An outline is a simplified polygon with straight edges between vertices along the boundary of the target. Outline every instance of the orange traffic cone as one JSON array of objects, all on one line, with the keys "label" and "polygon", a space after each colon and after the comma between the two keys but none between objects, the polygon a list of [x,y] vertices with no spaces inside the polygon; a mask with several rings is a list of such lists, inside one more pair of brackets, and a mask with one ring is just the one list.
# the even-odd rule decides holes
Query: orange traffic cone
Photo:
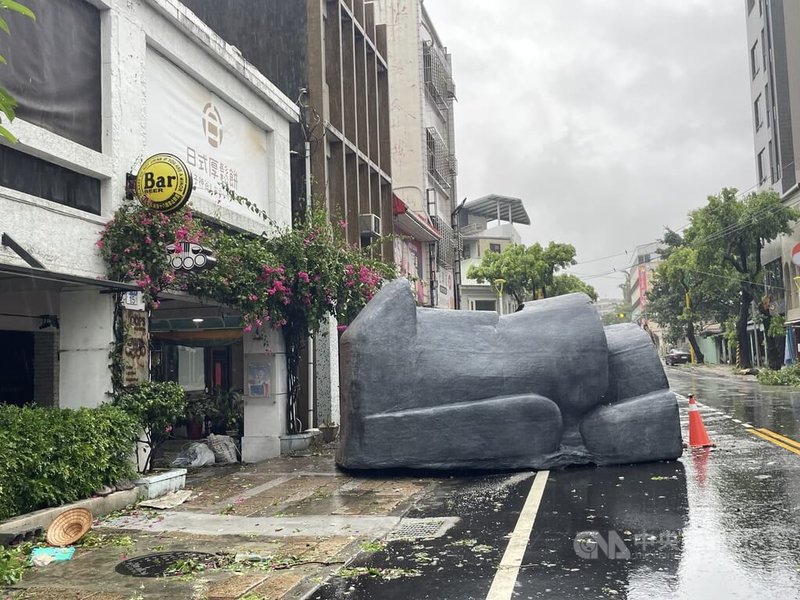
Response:
[{"label": "orange traffic cone", "polygon": [[703,423],[701,415],[697,407],[693,394],[688,394],[689,406],[689,447],[694,448],[700,448],[713,446],[709,438]]}]

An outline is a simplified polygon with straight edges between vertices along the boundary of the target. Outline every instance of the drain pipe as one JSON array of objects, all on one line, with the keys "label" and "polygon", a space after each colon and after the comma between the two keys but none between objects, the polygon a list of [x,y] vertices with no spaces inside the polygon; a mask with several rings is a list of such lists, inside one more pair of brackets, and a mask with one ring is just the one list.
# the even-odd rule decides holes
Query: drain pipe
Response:
[{"label": "drain pipe", "polygon": [[[314,427],[314,401],[315,379],[314,361],[315,349],[314,338],[309,336],[307,345],[308,351],[308,426],[309,429]],[[312,209],[311,188],[310,142],[307,139],[305,143],[305,186],[307,219]]]}]

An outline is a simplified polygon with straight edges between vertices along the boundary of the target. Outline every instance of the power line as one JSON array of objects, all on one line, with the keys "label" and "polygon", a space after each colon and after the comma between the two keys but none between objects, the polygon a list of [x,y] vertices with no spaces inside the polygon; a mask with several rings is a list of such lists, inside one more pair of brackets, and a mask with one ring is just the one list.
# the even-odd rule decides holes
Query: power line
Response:
[{"label": "power line", "polygon": [[[721,230],[713,233],[703,239],[692,243],[692,246],[701,245],[720,238],[734,232],[745,228],[751,225],[753,221],[749,223],[732,223]],[[577,262],[575,265],[583,265],[631,254],[633,251],[624,250],[618,253],[602,257]],[[756,184],[743,191],[737,191],[736,198],[740,198],[757,189],[761,184]],[[768,206],[759,211],[752,216],[759,220],[768,213],[773,208]],[[691,221],[678,228],[665,228],[677,233],[684,230],[691,225]],[[638,244],[633,248],[653,244],[659,243],[662,241],[657,239],[643,244]],[[782,169],[793,165],[794,161],[782,166]]]}]

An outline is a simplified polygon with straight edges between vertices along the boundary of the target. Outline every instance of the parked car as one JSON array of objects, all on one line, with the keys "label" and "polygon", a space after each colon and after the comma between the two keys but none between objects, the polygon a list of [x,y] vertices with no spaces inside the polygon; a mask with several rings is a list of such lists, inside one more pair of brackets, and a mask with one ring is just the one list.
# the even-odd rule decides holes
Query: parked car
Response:
[{"label": "parked car", "polygon": [[664,357],[666,365],[673,366],[677,364],[683,364],[691,362],[691,356],[689,352],[681,350],[673,349]]}]

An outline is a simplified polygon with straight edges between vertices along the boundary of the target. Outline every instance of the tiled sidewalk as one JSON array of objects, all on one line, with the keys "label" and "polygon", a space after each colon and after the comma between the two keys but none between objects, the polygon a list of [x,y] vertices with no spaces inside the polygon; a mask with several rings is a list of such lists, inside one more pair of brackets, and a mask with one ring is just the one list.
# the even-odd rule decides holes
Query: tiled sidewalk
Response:
[{"label": "tiled sidewalk", "polygon": [[[211,600],[300,599],[372,542],[396,527],[405,511],[437,480],[406,477],[379,478],[350,476],[335,469],[331,447],[311,456],[283,457],[257,464],[209,467],[189,473],[186,487],[194,493],[187,502],[171,510],[130,509],[98,521],[90,537],[91,545],[79,547],[73,560],[32,569],[8,594],[16,600],[142,600],[160,598]],[[204,552],[219,555],[224,565],[205,568],[201,564],[181,565],[192,572],[182,576],[160,577],[134,577],[117,573],[114,568],[124,559],[173,550]]]}]

